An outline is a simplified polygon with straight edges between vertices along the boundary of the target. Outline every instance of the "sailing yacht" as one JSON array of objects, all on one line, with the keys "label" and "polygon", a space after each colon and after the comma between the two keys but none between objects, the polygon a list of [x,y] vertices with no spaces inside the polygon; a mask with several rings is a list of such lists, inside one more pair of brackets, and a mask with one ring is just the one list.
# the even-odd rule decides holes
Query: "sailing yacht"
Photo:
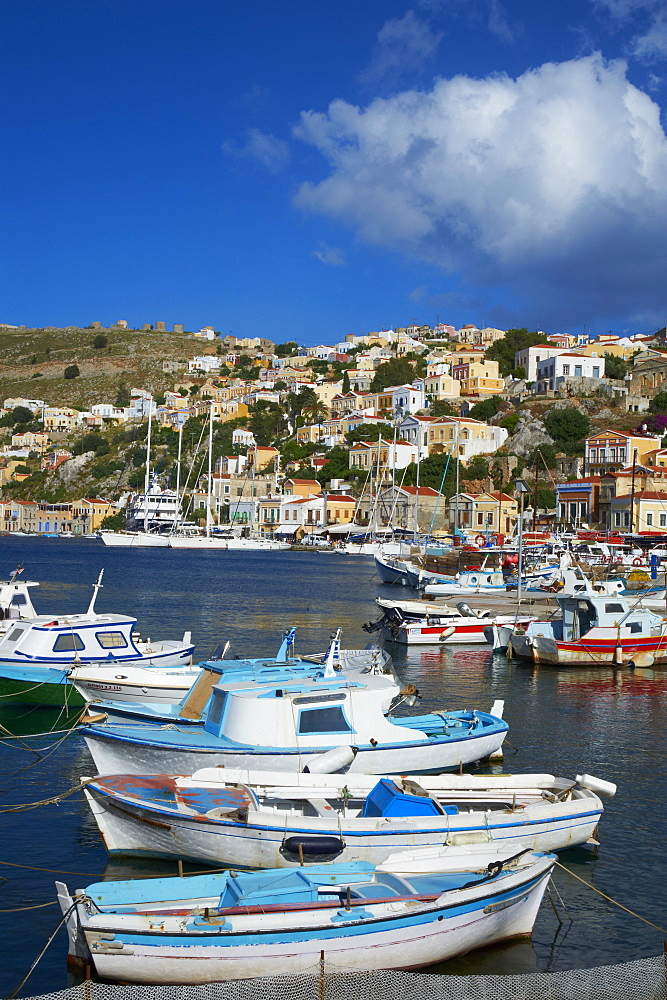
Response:
[{"label": "sailing yacht", "polygon": [[[228,549],[227,540],[211,532],[212,524],[211,504],[213,433],[213,408],[211,404],[209,413],[208,456],[206,514],[206,525],[204,534],[182,525],[170,534],[168,540],[169,547],[176,549]],[[178,477],[180,485],[180,464],[181,438],[179,433]]]},{"label": "sailing yacht", "polygon": [[152,409],[153,400],[151,395],[149,402],[146,467],[144,493],[134,498],[133,505],[136,520],[143,521],[143,531],[98,531],[98,536],[106,546],[119,547],[168,547],[169,541],[168,536],[155,530],[149,530],[149,525],[161,520],[160,515],[167,512],[161,501],[166,499],[165,493],[169,493],[168,501],[173,501],[174,495],[172,491],[157,490],[151,486],[150,472]]}]

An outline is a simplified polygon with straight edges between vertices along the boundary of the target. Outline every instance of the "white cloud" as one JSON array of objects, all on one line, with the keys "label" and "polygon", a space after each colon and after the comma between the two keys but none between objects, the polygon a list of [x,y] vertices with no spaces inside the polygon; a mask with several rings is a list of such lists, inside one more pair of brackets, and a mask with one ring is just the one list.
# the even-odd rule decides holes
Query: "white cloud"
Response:
[{"label": "white cloud", "polygon": [[408,10],[403,17],[387,20],[379,32],[370,65],[360,76],[366,82],[376,81],[389,76],[399,77],[408,72],[414,74],[415,70],[422,68],[424,62],[434,54],[442,37],[441,33],[434,33],[426,22],[418,18],[412,10]]},{"label": "white cloud", "polygon": [[345,257],[343,251],[337,248],[330,247],[322,243],[318,250],[311,251],[312,255],[319,259],[322,263],[328,266],[340,267],[345,265]]},{"label": "white cloud", "polygon": [[240,159],[253,160],[272,172],[277,172],[285,166],[290,156],[288,144],[284,141],[270,134],[264,133],[254,127],[246,131],[246,139],[242,144],[232,140],[225,141],[222,146],[225,152]]},{"label": "white cloud", "polygon": [[503,75],[476,80],[463,76],[437,81],[431,92],[407,91],[360,108],[340,100],[332,103],[326,113],[304,112],[295,134],[318,149],[332,170],[321,183],[303,183],[296,200],[301,209],[328,214],[352,228],[363,242],[397,250],[460,275],[469,284],[508,287],[538,308],[557,308],[561,316],[586,308],[582,321],[618,310],[644,316],[663,307],[666,254],[664,235],[667,218],[667,144],[656,103],[627,81],[625,64],[593,56],[560,64],[546,64],[513,80]]}]

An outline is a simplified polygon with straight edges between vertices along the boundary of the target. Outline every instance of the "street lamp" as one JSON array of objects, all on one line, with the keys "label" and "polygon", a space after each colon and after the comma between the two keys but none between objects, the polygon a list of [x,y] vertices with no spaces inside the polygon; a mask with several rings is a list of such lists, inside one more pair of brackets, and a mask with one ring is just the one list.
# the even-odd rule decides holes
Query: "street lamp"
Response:
[{"label": "street lamp", "polygon": [[515,491],[519,493],[519,518],[518,525],[519,529],[518,550],[518,571],[517,594],[517,606],[520,602],[521,598],[521,590],[523,567],[523,515],[525,495],[530,492],[525,480],[519,478],[514,481]]}]

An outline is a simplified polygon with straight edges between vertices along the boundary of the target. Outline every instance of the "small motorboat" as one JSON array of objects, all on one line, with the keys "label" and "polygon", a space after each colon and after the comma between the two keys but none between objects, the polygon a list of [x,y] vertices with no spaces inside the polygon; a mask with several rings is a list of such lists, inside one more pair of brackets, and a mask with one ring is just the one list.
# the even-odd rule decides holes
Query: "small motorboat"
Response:
[{"label": "small motorboat", "polygon": [[524,627],[513,630],[507,640],[510,654],[541,664],[561,666],[648,666],[667,663],[667,619],[617,593],[600,593],[579,569],[567,570],[563,590],[555,595],[560,611],[560,618],[534,621]]},{"label": "small motorboat", "polygon": [[234,871],[186,878],[165,878],[93,883],[71,896],[65,884],[56,882],[59,903],[67,921],[70,961],[81,964],[92,961],[98,977],[132,983],[192,985],[302,973],[418,968],[442,961],[492,943],[530,934],[555,861],[554,855],[529,853],[479,869],[469,862],[467,867],[411,875],[357,863],[247,873]]},{"label": "small motorboat", "polygon": [[191,667],[194,648],[190,632],[185,632],[181,640],[153,640],[140,638],[135,629],[138,621],[134,617],[110,613],[99,614],[94,611],[95,598],[102,585],[100,572],[87,612],[82,614],[42,615],[11,621],[11,626],[0,638],[0,693],[14,703],[84,705],[84,700],[68,681],[73,668],[84,667],[92,671],[98,663],[108,672],[123,674],[126,667],[164,668]]},{"label": "small motorboat", "polygon": [[535,618],[535,614],[516,613],[498,615],[488,611],[476,612],[463,602],[459,602],[455,609],[446,607],[440,608],[435,607],[424,617],[414,618],[405,613],[396,605],[387,609],[378,621],[365,623],[361,628],[370,633],[381,629],[386,641],[407,645],[480,644],[488,642],[487,633],[491,622],[512,628],[519,625],[526,625]]}]

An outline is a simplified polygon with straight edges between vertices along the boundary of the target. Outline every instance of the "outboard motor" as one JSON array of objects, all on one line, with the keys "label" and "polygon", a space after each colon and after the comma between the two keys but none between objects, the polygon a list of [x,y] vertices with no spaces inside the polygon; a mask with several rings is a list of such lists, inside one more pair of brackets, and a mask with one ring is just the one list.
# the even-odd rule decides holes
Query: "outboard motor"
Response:
[{"label": "outboard motor", "polygon": [[478,617],[477,613],[468,605],[464,602],[457,602],[456,607],[462,617]]}]

